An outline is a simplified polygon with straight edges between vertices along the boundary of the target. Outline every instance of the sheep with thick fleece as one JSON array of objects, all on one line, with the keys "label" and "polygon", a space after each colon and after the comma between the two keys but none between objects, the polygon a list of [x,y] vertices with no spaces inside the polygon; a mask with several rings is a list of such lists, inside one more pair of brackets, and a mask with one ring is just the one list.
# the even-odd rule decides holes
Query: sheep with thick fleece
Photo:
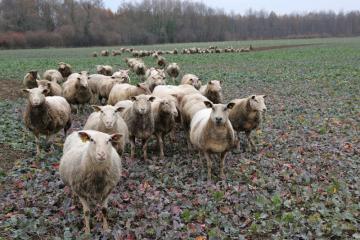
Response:
[{"label": "sheep with thick fleece", "polygon": [[129,71],[130,71],[129,69],[125,70],[119,69],[119,70],[113,73],[111,77],[114,78],[118,78],[122,79],[121,83],[130,83]]},{"label": "sheep with thick fleece", "polygon": [[49,69],[51,70],[46,70],[43,75],[43,79],[44,79],[55,82],[59,83],[59,84],[63,82],[64,80],[63,76],[62,75],[59,71],[54,69]]},{"label": "sheep with thick fleece", "polygon": [[24,76],[23,83],[25,87],[31,89],[31,88],[35,88],[37,87],[37,83],[36,80],[39,79],[38,72],[33,70],[31,71],[30,71]]},{"label": "sheep with thick fleece", "polygon": [[101,74],[107,76],[111,76],[113,73],[113,68],[111,66],[107,65],[97,65],[96,68],[98,74]]},{"label": "sheep with thick fleece", "polygon": [[172,85],[162,85],[155,87],[152,93],[152,95],[162,98],[166,96],[172,96],[176,98],[177,98],[177,106],[179,109],[180,105],[181,99],[186,95],[198,93],[201,93],[191,85],[185,84],[176,86]]},{"label": "sheep with thick fleece", "polygon": [[97,52],[93,52],[92,55],[92,57],[97,57],[98,56]]},{"label": "sheep with thick fleece", "polygon": [[166,79],[165,81],[166,76],[165,75],[164,70],[158,69],[153,69],[149,72],[146,73],[149,73],[144,76],[147,76],[146,79],[145,83],[149,86],[150,91],[154,91],[152,90],[157,86],[161,85],[165,85],[166,83]]},{"label": "sheep with thick fleece", "polygon": [[36,80],[38,87],[44,89],[48,89],[48,93],[47,96],[62,96],[62,88],[58,83],[54,81],[44,80]]},{"label": "sheep with thick fleece", "polygon": [[154,132],[154,120],[152,111],[151,106],[151,102],[156,98],[149,95],[145,95],[141,95],[132,97],[131,100],[133,101],[132,106],[125,109],[121,114],[128,127],[129,133],[129,139],[131,146],[131,158],[134,159],[135,157],[135,137],[142,140],[143,159],[147,160],[147,147],[148,141]]},{"label": "sheep with thick fleece", "polygon": [[90,234],[90,209],[95,208],[97,204],[101,205],[102,218],[103,222],[103,229],[108,231],[107,212],[107,205],[109,196],[112,191],[120,180],[122,167],[121,163],[121,159],[115,148],[122,137],[120,133],[110,135],[97,131],[87,130],[75,132],[68,136],[65,142],[63,150],[63,155],[60,161],[59,169],[61,178],[64,183],[71,188],[72,192],[78,196],[81,202],[83,207],[85,226],[85,233]]},{"label": "sheep with thick fleece", "polygon": [[178,76],[180,72],[180,68],[177,63],[171,63],[167,66],[166,70],[167,74],[172,78],[173,82],[174,85],[175,83],[175,81]]},{"label": "sheep with thick fleece", "polygon": [[156,137],[160,152],[159,155],[160,159],[164,159],[164,141],[165,135],[171,132],[175,126],[175,119],[178,115],[178,111],[174,102],[170,100],[157,98],[151,104],[151,108],[153,113],[154,121],[154,134]]},{"label": "sheep with thick fleece", "polygon": [[38,156],[40,153],[40,144],[39,140],[40,134],[45,135],[47,138],[64,128],[65,136],[67,131],[71,126],[71,109],[69,103],[63,97],[57,96],[50,96],[48,97],[44,96],[48,93],[48,89],[36,88],[31,89],[23,89],[24,92],[28,93],[28,99],[25,110],[23,116],[24,122],[26,127],[35,135],[36,145],[36,152]]},{"label": "sheep with thick fleece", "polygon": [[247,139],[246,145],[246,149],[250,146],[252,151],[256,151],[256,147],[250,136],[252,130],[258,128],[260,124],[262,119],[262,115],[267,109],[265,104],[264,99],[267,95],[252,95],[248,97],[241,99],[235,99],[230,102],[235,104],[231,110],[229,114],[229,118],[235,131],[239,133],[244,131]]},{"label": "sheep with thick fleece", "polygon": [[69,76],[67,80],[63,85],[63,95],[67,101],[71,104],[79,105],[83,105],[90,102],[92,95],[91,90],[88,84],[88,76],[87,72],[84,71],[80,73],[74,73]]},{"label": "sheep with thick fleece", "polygon": [[135,85],[136,86],[129,84],[126,83],[122,84],[115,84],[112,88],[110,92],[108,100],[108,104],[113,105],[114,105],[119,101],[132,99],[130,98],[141,94],[151,94],[151,92],[147,84],[143,83],[139,83]]},{"label": "sheep with thick fleece", "polygon": [[224,168],[227,152],[233,148],[235,143],[235,136],[233,128],[229,118],[229,111],[233,108],[235,104],[231,102],[226,105],[222,104],[213,104],[208,101],[203,102],[207,108],[199,111],[192,117],[190,128],[190,142],[205,156],[207,163],[207,180],[211,182],[211,171],[212,161],[210,157],[211,154],[220,154],[220,177],[225,180]]},{"label": "sheep with thick fleece", "polygon": [[193,74],[186,74],[182,77],[181,84],[187,84],[192,85],[197,89],[199,90],[201,86],[201,83],[200,78]]},{"label": "sheep with thick fleece", "polygon": [[221,81],[215,80],[211,80],[205,85],[201,86],[200,90],[201,94],[202,94],[206,97],[211,101],[216,104],[218,103],[222,103],[223,99],[222,92]]},{"label": "sheep with thick fleece", "polygon": [[100,55],[103,56],[109,56],[109,50],[101,50]]},{"label": "sheep with thick fleece", "polygon": [[92,105],[92,106],[95,111],[88,118],[84,126],[84,130],[94,130],[102,132],[109,134],[113,134],[118,133],[122,135],[122,139],[121,140],[116,147],[117,150],[120,155],[124,152],[125,145],[128,140],[128,129],[126,124],[119,113],[125,109],[122,107],[116,107],[109,105],[104,106],[100,106]]},{"label": "sheep with thick fleece", "polygon": [[72,69],[71,65],[63,62],[60,62],[59,65],[58,70],[61,74],[63,78],[66,78],[72,74]]}]

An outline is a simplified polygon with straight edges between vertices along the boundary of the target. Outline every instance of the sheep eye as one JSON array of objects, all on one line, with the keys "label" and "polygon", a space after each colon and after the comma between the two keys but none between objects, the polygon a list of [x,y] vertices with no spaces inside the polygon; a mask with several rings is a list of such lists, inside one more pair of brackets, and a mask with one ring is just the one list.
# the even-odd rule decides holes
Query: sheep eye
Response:
[{"label": "sheep eye", "polygon": [[91,138],[90,137],[90,142],[94,142],[92,143],[96,142]]}]

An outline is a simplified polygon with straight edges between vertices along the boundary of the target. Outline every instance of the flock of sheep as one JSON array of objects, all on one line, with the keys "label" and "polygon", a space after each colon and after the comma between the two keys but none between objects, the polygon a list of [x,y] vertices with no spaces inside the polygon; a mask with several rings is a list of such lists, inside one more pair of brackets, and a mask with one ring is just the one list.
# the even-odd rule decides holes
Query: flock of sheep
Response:
[{"label": "flock of sheep", "polygon": [[[42,77],[35,71],[31,71],[23,78],[28,101],[24,113],[24,121],[27,128],[35,135],[37,154],[40,153],[39,137],[44,134],[47,138],[63,129],[66,137],[59,169],[62,180],[79,197],[83,207],[86,233],[90,233],[90,204],[97,203],[102,205],[103,228],[108,229],[106,214],[108,196],[121,178],[121,157],[124,153],[126,144],[130,143],[130,157],[135,158],[136,139],[141,140],[143,159],[148,159],[147,148],[148,142],[152,135],[156,137],[159,149],[159,157],[164,159],[164,137],[169,134],[173,140],[175,131],[179,131],[179,124],[185,132],[189,149],[198,149],[201,158],[205,157],[207,166],[207,179],[211,182],[212,155],[220,156],[220,177],[225,179],[224,168],[226,155],[231,149],[239,147],[239,137],[235,133],[245,132],[248,144],[254,152],[255,146],[250,137],[251,131],[258,128],[266,107],[264,101],[265,95],[253,95],[240,99],[235,99],[223,105],[221,81],[212,80],[203,86],[197,75],[187,74],[183,76],[179,85],[175,85],[175,80],[179,76],[180,68],[176,63],[167,64],[164,58],[156,53],[155,57],[160,68],[148,68],[140,58],[125,58],[130,70],[118,70],[114,73],[111,66],[97,66],[97,74],[89,74],[85,71],[73,74],[71,65],[61,62],[58,69],[47,70]],[[82,130],[66,135],[71,126],[72,114],[81,111],[84,104],[91,104],[94,111],[88,118]],[[133,85],[128,74],[131,69],[143,82]],[[167,75],[172,78],[174,85],[166,85]]]}]

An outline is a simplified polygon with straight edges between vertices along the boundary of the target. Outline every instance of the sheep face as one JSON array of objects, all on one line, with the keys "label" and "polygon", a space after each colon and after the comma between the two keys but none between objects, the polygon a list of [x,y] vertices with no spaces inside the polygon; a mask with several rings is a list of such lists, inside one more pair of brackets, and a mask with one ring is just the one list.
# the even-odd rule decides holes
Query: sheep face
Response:
[{"label": "sheep face", "polygon": [[100,119],[103,123],[106,129],[112,129],[114,126],[118,118],[118,114],[117,113],[125,109],[122,107],[116,107],[109,105],[104,106],[100,106],[92,105],[93,108],[96,112],[100,112]]},{"label": "sheep face", "polygon": [[35,88],[31,89],[23,89],[23,93],[24,92],[28,93],[28,99],[31,105],[31,106],[36,107],[42,105],[45,101],[45,95],[48,94],[49,90],[47,89],[38,88]]},{"label": "sheep face", "polygon": [[82,73],[77,79],[76,89],[77,88],[84,89],[88,88],[88,76],[89,75],[85,74]]},{"label": "sheep face", "polygon": [[151,110],[151,102],[156,98],[152,96],[143,95],[139,95],[139,96],[132,97],[131,100],[134,102],[133,105],[134,110],[139,114],[144,115],[150,112]]},{"label": "sheep face", "polygon": [[107,137],[106,136],[105,138],[103,134],[91,134],[87,132],[82,131],[78,132],[80,139],[84,142],[88,142],[89,146],[89,150],[88,154],[90,155],[90,159],[92,160],[94,164],[100,164],[104,163],[108,160],[109,162],[111,152],[113,147],[116,147],[116,145],[120,140],[123,136],[120,134],[114,134]]},{"label": "sheep face", "polygon": [[38,74],[37,71],[29,71],[29,73],[32,77],[33,79],[37,79]]},{"label": "sheep face", "polygon": [[160,108],[162,112],[166,113],[171,114],[175,117],[179,116],[178,115],[178,112],[176,106],[176,105],[173,101],[167,100],[163,99],[165,100],[161,100],[160,104]]},{"label": "sheep face", "polygon": [[130,78],[128,74],[129,72],[129,70],[120,70],[116,72],[111,76],[113,77],[110,77],[114,79],[119,78],[121,81],[122,82],[126,83],[130,81]]},{"label": "sheep face", "polygon": [[250,108],[255,111],[264,112],[267,110],[264,99],[267,96],[265,95],[252,95],[249,100]]},{"label": "sheep face", "polygon": [[220,126],[225,124],[228,120],[229,113],[229,109],[232,109],[235,104],[233,103],[228,103],[227,105],[221,104],[214,104],[209,101],[204,101],[204,103],[208,108],[212,108],[212,111],[210,115],[210,120],[216,125]]},{"label": "sheep face", "polygon": [[213,81],[209,81],[208,84],[208,90],[211,92],[220,92],[221,90],[221,81],[215,80],[211,80]]},{"label": "sheep face", "polygon": [[51,82],[47,80],[36,80],[38,87],[38,88],[47,90],[48,93],[50,93],[51,89]]},{"label": "sheep face", "polygon": [[139,83],[136,85],[137,87],[140,91],[141,92],[144,94],[151,94],[151,92],[148,85],[145,83]]}]

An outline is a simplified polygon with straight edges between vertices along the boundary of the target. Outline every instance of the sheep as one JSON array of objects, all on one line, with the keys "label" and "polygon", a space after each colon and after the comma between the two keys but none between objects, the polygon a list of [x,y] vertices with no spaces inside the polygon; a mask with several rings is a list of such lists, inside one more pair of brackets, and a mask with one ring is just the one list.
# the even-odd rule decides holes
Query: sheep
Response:
[{"label": "sheep", "polygon": [[175,84],[175,80],[178,76],[180,71],[180,68],[177,63],[171,63],[167,66],[166,70],[167,74],[172,78],[173,82],[173,84]]},{"label": "sheep", "polygon": [[128,129],[126,124],[119,113],[124,110],[124,107],[116,107],[109,105],[104,106],[100,106],[92,105],[94,112],[88,118],[84,126],[84,130],[94,130],[109,134],[113,134],[118,133],[122,135],[122,139],[121,140],[116,147],[117,150],[120,155],[121,156],[124,151],[125,145],[128,140]]},{"label": "sheep", "polygon": [[38,72],[33,70],[30,71],[24,76],[23,83],[24,86],[29,89],[34,88],[38,87],[37,86],[37,84],[36,80],[39,79]]},{"label": "sheep", "polygon": [[145,83],[149,86],[150,91],[153,91],[154,88],[159,85],[165,85],[166,83],[165,78],[166,78],[164,70],[152,68],[147,70],[145,75],[146,79]]},{"label": "sheep", "polygon": [[222,103],[223,96],[222,95],[222,90],[221,85],[222,81],[215,80],[211,80],[205,85],[201,86],[200,90],[201,94],[202,94],[215,104]]},{"label": "sheep", "polygon": [[162,159],[164,158],[164,139],[165,135],[171,132],[175,126],[175,119],[178,115],[178,111],[177,110],[176,105],[173,101],[166,99],[159,99],[160,98],[157,99],[151,103],[151,108],[153,113],[154,121],[154,135],[156,136],[158,145],[160,149],[159,157]]},{"label": "sheep", "polygon": [[265,104],[264,99],[267,95],[253,95],[246,98],[240,99],[235,99],[230,102],[235,104],[231,110],[229,114],[229,118],[235,131],[239,133],[244,131],[247,139],[245,150],[248,149],[250,143],[251,151],[256,151],[256,147],[250,136],[252,130],[258,128],[261,122],[262,118],[262,114],[266,112],[267,109]]},{"label": "sheep", "polygon": [[146,66],[143,62],[139,61],[133,66],[133,70],[137,76],[139,76],[141,80],[144,80],[144,76],[147,69]]},{"label": "sheep", "polygon": [[31,89],[23,89],[23,93],[24,92],[28,93],[28,99],[25,110],[23,115],[23,119],[26,127],[35,135],[36,149],[36,155],[38,156],[40,153],[40,134],[46,135],[47,141],[50,135],[58,133],[63,128],[66,137],[67,130],[71,127],[71,110],[70,106],[64,97],[56,96],[45,97],[49,90],[40,88],[35,88]]},{"label": "sheep", "polygon": [[186,74],[182,77],[181,84],[186,84],[193,85],[196,89],[200,89],[201,85],[200,77],[199,79],[196,75],[190,74]]},{"label": "sheep", "polygon": [[172,85],[164,85],[156,86],[153,91],[151,95],[162,98],[167,97],[171,97],[176,100],[175,101],[178,109],[180,108],[180,103],[183,97],[190,94],[201,93],[191,85],[185,84],[183,85],[174,86]]},{"label": "sheep", "polygon": [[43,79],[49,80],[50,81],[54,81],[60,84],[61,83],[65,80],[64,79],[62,75],[59,71],[54,69],[50,69],[50,70],[45,71],[43,75]]},{"label": "sheep", "polygon": [[61,62],[57,65],[59,65],[58,70],[61,74],[63,78],[66,78],[72,74],[72,69],[71,65],[63,62]]},{"label": "sheep", "polygon": [[141,95],[130,97],[133,102],[131,107],[125,109],[121,114],[128,127],[129,133],[129,139],[131,146],[131,158],[134,159],[135,157],[135,138],[139,138],[142,140],[142,144],[143,156],[144,160],[147,160],[147,146],[149,138],[151,137],[154,131],[154,121],[153,114],[151,108],[151,103],[156,97],[141,94]]},{"label": "sheep", "polygon": [[147,69],[144,76],[145,76],[146,79],[150,77],[150,76],[157,75],[161,76],[164,80],[166,78],[165,71],[162,69],[157,69],[153,67],[152,67],[148,69]]},{"label": "sheep", "polygon": [[151,92],[147,84],[143,83],[139,83],[135,86],[129,84],[123,83],[125,84],[115,84],[112,88],[109,94],[108,103],[110,105],[115,105],[118,101],[131,99],[131,97],[136,96],[142,94],[151,94]]},{"label": "sheep", "polygon": [[157,63],[160,68],[165,68],[166,65],[166,61],[164,57],[158,55],[157,58]]},{"label": "sheep", "polygon": [[119,70],[115,72],[112,74],[112,78],[118,78],[122,79],[122,83],[128,83],[130,82],[129,71],[130,71],[129,69],[125,70],[123,70],[119,69]]},{"label": "sheep", "polygon": [[102,50],[100,53],[101,56],[109,56],[109,50]]},{"label": "sheep", "polygon": [[80,73],[74,73],[69,76],[67,80],[63,85],[63,95],[67,101],[71,104],[79,105],[83,105],[89,102],[91,102],[90,101],[92,97],[92,93],[90,88],[88,84],[88,76],[87,72],[82,72]]},{"label": "sheep", "polygon": [[121,51],[119,50],[112,50],[112,56],[120,56],[121,55]]},{"label": "sheep", "polygon": [[92,57],[97,57],[98,56],[97,52],[93,52],[92,55]]},{"label": "sheep", "polygon": [[192,117],[190,128],[190,142],[204,155],[207,162],[207,180],[211,182],[211,168],[212,164],[210,156],[212,154],[220,154],[220,177],[225,180],[224,167],[225,159],[228,151],[234,147],[235,141],[235,136],[233,127],[229,119],[229,111],[234,107],[235,103],[231,102],[225,105],[223,104],[212,104],[209,100],[204,102],[207,108],[199,111]]},{"label": "sheep", "polygon": [[101,208],[103,224],[103,229],[108,230],[109,228],[106,215],[107,211],[107,203],[110,194],[121,178],[121,172],[122,168],[121,159],[115,148],[122,137],[119,133],[110,135],[97,131],[87,130],[74,132],[68,136],[65,142],[59,168],[60,176],[65,185],[69,186],[73,192],[79,197],[83,207],[85,226],[85,233],[90,235],[90,209],[91,205],[101,204]]},{"label": "sheep", "polygon": [[48,93],[47,96],[62,96],[62,89],[60,85],[56,82],[54,82],[46,80],[36,80],[38,87],[44,89],[48,89]]},{"label": "sheep", "polygon": [[113,73],[113,68],[111,66],[107,65],[97,65],[96,68],[98,74],[101,74],[107,76],[111,76]]}]

